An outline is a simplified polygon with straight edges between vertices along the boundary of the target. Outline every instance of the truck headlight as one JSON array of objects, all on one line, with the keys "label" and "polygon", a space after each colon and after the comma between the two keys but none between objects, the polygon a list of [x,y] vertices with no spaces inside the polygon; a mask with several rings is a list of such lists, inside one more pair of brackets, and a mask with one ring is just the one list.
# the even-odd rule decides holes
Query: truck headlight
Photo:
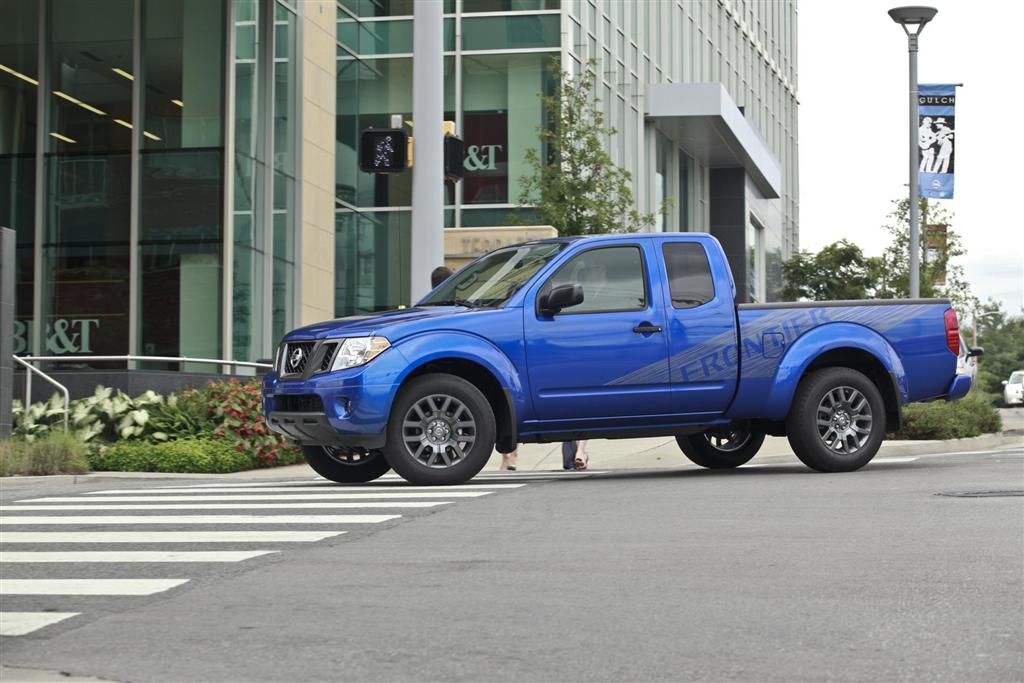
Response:
[{"label": "truck headlight", "polygon": [[390,343],[386,338],[377,336],[349,338],[344,340],[334,359],[331,370],[335,371],[363,365],[378,356],[390,347]]}]

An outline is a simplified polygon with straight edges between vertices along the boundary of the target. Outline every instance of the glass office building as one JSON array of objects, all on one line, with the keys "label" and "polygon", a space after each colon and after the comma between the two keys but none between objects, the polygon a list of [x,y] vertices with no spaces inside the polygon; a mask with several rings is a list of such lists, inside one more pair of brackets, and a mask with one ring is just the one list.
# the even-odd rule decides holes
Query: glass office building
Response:
[{"label": "glass office building", "polygon": [[[283,332],[301,323],[409,304],[411,172],[379,177],[357,170],[358,131],[388,125],[393,114],[412,123],[413,0],[0,0],[0,224],[17,230],[16,350],[37,355],[135,355],[254,359],[268,357]],[[646,212],[670,202],[659,229],[712,231],[728,251],[742,299],[764,301],[779,296],[781,260],[797,250],[796,1],[436,0],[444,4],[444,104],[466,146],[464,181],[445,186],[444,228],[491,228],[534,219],[528,203],[519,202],[525,152],[538,144],[537,128],[546,124],[538,93],[549,92],[556,70],[593,71],[599,105],[618,132],[605,142],[615,162],[631,171],[638,210]]]}]

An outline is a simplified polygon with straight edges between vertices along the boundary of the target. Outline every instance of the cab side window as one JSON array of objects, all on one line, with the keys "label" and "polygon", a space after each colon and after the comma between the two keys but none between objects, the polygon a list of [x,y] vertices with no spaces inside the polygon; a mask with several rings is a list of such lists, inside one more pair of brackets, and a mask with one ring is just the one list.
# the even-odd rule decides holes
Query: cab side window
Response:
[{"label": "cab side window", "polygon": [[558,285],[579,284],[583,287],[584,299],[581,304],[563,309],[562,313],[588,313],[641,310],[647,308],[647,301],[643,260],[641,250],[635,246],[593,248],[576,256],[555,273],[540,291],[542,295]]},{"label": "cab side window", "polygon": [[715,296],[714,285],[706,252],[701,244],[693,242],[679,242],[663,244],[663,253],[671,298],[673,307],[677,309],[693,308],[712,300]]}]

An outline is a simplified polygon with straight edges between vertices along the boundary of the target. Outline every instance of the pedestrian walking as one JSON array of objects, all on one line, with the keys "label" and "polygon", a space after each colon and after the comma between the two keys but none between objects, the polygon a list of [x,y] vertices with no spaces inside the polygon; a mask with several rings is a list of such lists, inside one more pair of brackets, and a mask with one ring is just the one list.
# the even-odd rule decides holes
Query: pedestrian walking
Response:
[{"label": "pedestrian walking", "polygon": [[562,447],[563,469],[568,470],[586,470],[589,463],[589,456],[587,450],[587,440],[563,442]]}]

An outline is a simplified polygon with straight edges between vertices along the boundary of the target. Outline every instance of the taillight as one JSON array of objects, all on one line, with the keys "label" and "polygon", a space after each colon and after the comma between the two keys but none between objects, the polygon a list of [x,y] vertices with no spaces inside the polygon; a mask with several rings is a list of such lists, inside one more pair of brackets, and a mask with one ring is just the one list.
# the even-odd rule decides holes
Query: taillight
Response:
[{"label": "taillight", "polygon": [[944,318],[947,346],[953,354],[959,356],[960,350],[960,336],[957,316],[955,310],[951,308],[945,311]]}]

